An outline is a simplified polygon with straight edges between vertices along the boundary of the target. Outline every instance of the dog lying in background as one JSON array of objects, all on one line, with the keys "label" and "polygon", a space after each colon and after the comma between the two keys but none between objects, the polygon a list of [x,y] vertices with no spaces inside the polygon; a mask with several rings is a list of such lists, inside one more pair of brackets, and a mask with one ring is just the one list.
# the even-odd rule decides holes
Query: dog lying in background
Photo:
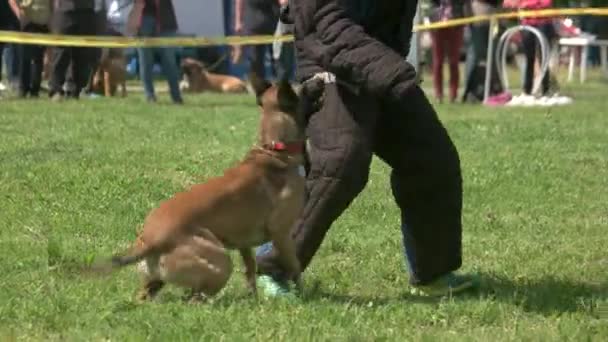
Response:
[{"label": "dog lying in background", "polygon": [[[138,269],[145,279],[158,277],[160,281],[179,286],[191,290],[189,297],[191,301],[203,300],[214,296],[223,289],[232,274],[233,266],[232,261],[227,251],[219,240],[208,229],[201,229],[198,235],[192,236],[186,239],[170,252],[162,256],[158,264],[158,270],[151,269],[145,260],[140,263]],[[133,248],[138,249],[146,249],[145,237],[139,234]],[[159,286],[159,283],[150,283],[149,287]]]},{"label": "dog lying in background", "polygon": [[112,48],[104,48],[99,63],[92,80],[91,87],[91,91],[98,94],[102,94],[107,97],[115,96],[120,85],[121,91],[121,97],[127,97],[126,80],[126,59],[122,49]]},{"label": "dog lying in background", "polygon": [[207,71],[204,66],[200,61],[190,58],[184,58],[181,64],[181,67],[184,74],[184,79],[179,87],[184,91],[198,93],[206,91],[224,93],[243,93],[247,92],[247,88],[245,82],[238,78],[233,76],[216,74]]},{"label": "dog lying in background", "polygon": [[132,249],[124,255],[117,255],[101,267],[114,269],[145,261],[148,271],[139,299],[152,299],[164,285],[161,260],[197,237],[204,237],[204,231],[209,230],[227,249],[238,249],[245,265],[245,275],[250,292],[257,296],[256,275],[256,263],[253,248],[271,240],[280,259],[289,271],[289,277],[300,287],[300,265],[295,253],[295,248],[290,231],[303,207],[305,196],[305,180],[300,170],[304,161],[304,120],[299,113],[299,98],[287,81],[274,86],[252,74],[251,79],[261,111],[258,136],[258,145],[253,147],[242,161],[219,176],[194,186],[187,191],[178,193],[152,210],[145,220],[141,236],[145,244]]}]

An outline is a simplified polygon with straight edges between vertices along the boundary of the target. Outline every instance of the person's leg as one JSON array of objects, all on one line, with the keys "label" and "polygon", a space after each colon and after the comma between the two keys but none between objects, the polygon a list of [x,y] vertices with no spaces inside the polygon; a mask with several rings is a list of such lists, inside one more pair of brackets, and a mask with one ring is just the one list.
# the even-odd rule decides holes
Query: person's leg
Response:
[{"label": "person's leg", "polygon": [[[148,101],[156,101],[155,91],[153,81],[153,75],[154,55],[157,49],[153,48],[138,48],[140,77],[144,86],[145,95]],[[142,19],[142,24],[140,29],[139,36],[144,37],[149,37],[153,36],[156,28],[156,23],[155,18],[148,16],[144,16]]]},{"label": "person's leg", "polygon": [[155,48],[138,48],[139,65],[140,77],[144,86],[145,96],[148,101],[156,101],[156,97],[155,92],[153,81],[153,74],[154,56]]},{"label": "person's leg", "polygon": [[293,43],[284,42],[281,46],[281,49],[279,59],[275,62],[275,66],[277,77],[277,79],[282,80],[292,80],[292,73],[294,65],[294,60],[295,56]]},{"label": "person's leg", "polygon": [[264,61],[266,52],[266,45],[254,45],[249,47],[249,56],[250,70],[255,73],[257,77],[262,79],[266,79],[265,65]]},{"label": "person's leg", "polygon": [[522,44],[525,56],[526,66],[525,64],[524,83],[524,94],[531,95],[533,90],[534,76],[534,72],[536,49],[536,36],[530,32],[522,32]]},{"label": "person's leg", "polygon": [[53,48],[52,57],[51,76],[49,82],[49,96],[54,96],[57,94],[64,95],[63,86],[66,80],[66,74],[68,67],[70,63],[71,56],[69,47],[64,47],[58,46]]},{"label": "person's leg", "polygon": [[[32,62],[35,46],[28,44],[20,44],[20,51],[21,59],[19,77],[19,97],[26,97],[31,90],[31,80]],[[35,25],[31,24],[27,24],[21,28],[21,32],[27,32],[31,33],[36,32]]]},{"label": "person's leg", "polygon": [[439,29],[431,32],[432,42],[432,65],[433,81],[435,93],[435,97],[440,101],[444,100],[443,99],[443,71],[444,49],[444,29]]},{"label": "person's leg", "polygon": [[[308,266],[332,224],[350,204],[355,197],[362,191],[367,182],[372,154],[371,142],[377,116],[376,102],[365,96],[356,95],[332,84],[326,86],[323,103],[320,110],[311,116],[307,128],[307,135],[311,146],[310,165],[307,176],[306,189],[307,200],[301,215],[292,231],[296,246],[296,252],[303,271]],[[276,257],[276,252],[270,248],[263,248],[258,251],[257,257],[260,274],[272,276],[276,281],[284,281],[284,271]],[[315,99],[306,99],[306,101],[315,101],[320,98],[318,94]]]},{"label": "person's leg", "polygon": [[[557,35],[555,28],[553,24],[545,24],[539,28],[544,35],[549,43],[549,51],[552,51],[553,44]],[[547,71],[542,80],[542,94],[547,95],[550,89],[551,73],[548,67]]]},{"label": "person's leg", "polygon": [[467,49],[467,53],[465,63],[465,85],[463,94],[462,98],[462,102],[466,102],[468,95],[472,92],[475,85],[474,82],[475,71],[480,62],[480,58],[476,52],[476,44],[477,32],[479,27],[475,25],[470,25],[471,39],[471,43]]},{"label": "person's leg", "polygon": [[4,60],[3,56],[6,43],[0,42],[0,83],[2,80],[3,76]]},{"label": "person's leg", "polygon": [[35,46],[32,56],[31,79],[30,97],[39,97],[40,90],[42,81],[43,63],[44,55],[44,46]]},{"label": "person's leg", "polygon": [[[63,88],[66,81],[67,74],[70,67],[72,56],[71,47],[56,46],[52,49],[51,60],[51,73],[49,81],[49,97],[63,96],[64,92]],[[55,26],[53,33],[64,34],[73,34],[75,25],[69,13],[59,11],[54,14],[55,17],[53,21]]]},{"label": "person's leg", "polygon": [[415,289],[436,290],[438,294],[465,289],[473,285],[471,279],[453,276],[452,272],[460,268],[462,262],[461,249],[462,182],[459,156],[456,148],[433,108],[420,88],[416,88],[400,103],[407,103],[407,107],[391,103],[385,103],[378,123],[375,144],[375,153],[391,166],[391,187],[394,198],[401,211],[402,234],[406,260],[410,274],[410,282]]},{"label": "person's leg", "polygon": [[451,27],[453,28],[446,29],[446,43],[448,51],[447,52],[449,61],[450,83],[450,101],[455,103],[457,96],[460,78],[459,66],[460,62],[460,53],[463,42],[463,26]]},{"label": "person's leg", "polygon": [[[90,71],[92,58],[94,55],[94,49],[87,47],[75,47],[72,51],[72,69],[75,86],[72,96],[78,98],[82,90],[87,85]],[[75,29],[75,34],[80,35],[95,35],[96,31],[96,13],[92,10],[79,10],[74,12],[73,13],[73,20],[76,24]]]},{"label": "person's leg", "polygon": [[8,48],[6,52],[7,54],[7,61],[6,59],[7,67],[7,78],[13,89],[16,89],[18,86],[21,61],[20,58],[20,44],[8,44]]},{"label": "person's leg", "polygon": [[[42,79],[42,75],[44,66],[44,52],[46,47],[41,45],[33,46],[32,52],[31,79],[30,96],[34,97],[38,97],[40,91]],[[48,33],[49,31],[47,25],[36,25],[35,32],[40,33]]]},{"label": "person's leg", "polygon": [[90,51],[91,56],[90,57],[87,80],[84,89],[85,93],[90,94],[92,93],[93,82],[95,74],[99,66],[104,50],[107,50],[107,48],[91,48]]},{"label": "person's leg", "polygon": [[[166,47],[158,49],[159,50],[163,72],[167,80],[169,86],[171,98],[174,103],[182,103],[183,101],[180,88],[179,87],[179,70],[176,59],[177,57],[176,49],[172,47]],[[165,33],[164,36],[170,37],[176,35],[173,33]]]}]

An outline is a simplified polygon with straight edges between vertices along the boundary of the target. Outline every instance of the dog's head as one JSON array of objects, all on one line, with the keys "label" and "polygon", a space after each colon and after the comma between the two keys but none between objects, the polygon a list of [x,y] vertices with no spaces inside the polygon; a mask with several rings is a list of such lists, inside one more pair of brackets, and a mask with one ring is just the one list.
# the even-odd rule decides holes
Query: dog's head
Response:
[{"label": "dog's head", "polygon": [[192,58],[184,58],[182,61],[181,66],[183,73],[190,77],[201,75],[205,69],[203,64],[199,61]]},{"label": "dog's head", "polygon": [[261,116],[259,130],[259,143],[263,146],[273,148],[276,150],[285,150],[294,154],[299,154],[303,146],[305,125],[303,117],[300,110],[300,102],[299,97],[288,81],[281,81],[275,84],[259,78],[251,73],[250,78],[256,97],[257,103],[261,111]]}]

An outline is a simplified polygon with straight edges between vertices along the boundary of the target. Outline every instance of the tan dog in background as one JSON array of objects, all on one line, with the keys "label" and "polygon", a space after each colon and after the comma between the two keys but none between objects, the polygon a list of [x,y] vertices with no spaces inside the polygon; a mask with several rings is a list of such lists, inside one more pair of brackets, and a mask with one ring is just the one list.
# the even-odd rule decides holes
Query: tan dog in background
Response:
[{"label": "tan dog in background", "polygon": [[[219,240],[208,229],[201,229],[198,235],[190,237],[181,243],[174,249],[160,258],[158,276],[161,281],[192,290],[189,297],[191,301],[209,298],[216,295],[226,284],[232,274],[233,266],[232,261],[227,251]],[[151,272],[146,263],[142,261],[138,268],[146,279],[156,277]],[[133,248],[137,250],[146,249],[146,242],[144,237],[139,234]]]},{"label": "tan dog in background", "polygon": [[305,196],[305,180],[301,173],[304,143],[304,121],[298,112],[299,100],[292,87],[286,81],[274,86],[251,75],[252,82],[261,111],[257,146],[253,147],[242,161],[219,176],[194,186],[187,191],[178,193],[152,210],[145,220],[141,237],[145,244],[131,250],[125,255],[112,257],[110,268],[118,268],[145,260],[149,274],[144,283],[140,299],[153,298],[164,285],[161,272],[161,259],[184,245],[191,239],[198,236],[206,229],[213,233],[226,248],[239,250],[245,266],[245,275],[250,291],[257,296],[256,275],[256,263],[253,248],[272,240],[278,256],[289,272],[289,277],[300,287],[300,265],[295,253],[295,247],[291,235],[291,229],[303,207]]},{"label": "tan dog in background", "polygon": [[246,84],[240,79],[236,77],[228,75],[215,74],[206,70],[204,66],[200,61],[190,58],[184,58],[181,63],[181,67],[184,74],[184,80],[181,86],[182,90],[197,93],[208,91],[212,92],[227,93],[243,93],[247,92]]},{"label": "tan dog in background", "polygon": [[114,48],[110,49],[104,48],[99,65],[93,77],[91,89],[94,93],[102,94],[107,97],[116,96],[119,85],[121,89],[121,97],[127,97],[126,78],[126,59],[123,50]]}]

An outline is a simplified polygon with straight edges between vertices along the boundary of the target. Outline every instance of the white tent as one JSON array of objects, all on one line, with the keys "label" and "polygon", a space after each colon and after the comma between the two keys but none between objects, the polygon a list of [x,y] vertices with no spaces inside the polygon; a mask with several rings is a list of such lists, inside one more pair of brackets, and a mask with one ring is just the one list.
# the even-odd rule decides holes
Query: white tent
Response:
[{"label": "white tent", "polygon": [[[213,0],[173,0],[174,7],[176,12],[180,34],[210,37],[224,36],[224,10],[223,1]],[[109,12],[108,18],[116,29],[124,34],[125,26],[128,14],[132,7],[133,0],[106,0]]]},{"label": "white tent", "polygon": [[223,1],[213,0],[174,0],[173,2],[178,20],[179,32],[183,34],[210,37],[224,36],[224,10]]}]

